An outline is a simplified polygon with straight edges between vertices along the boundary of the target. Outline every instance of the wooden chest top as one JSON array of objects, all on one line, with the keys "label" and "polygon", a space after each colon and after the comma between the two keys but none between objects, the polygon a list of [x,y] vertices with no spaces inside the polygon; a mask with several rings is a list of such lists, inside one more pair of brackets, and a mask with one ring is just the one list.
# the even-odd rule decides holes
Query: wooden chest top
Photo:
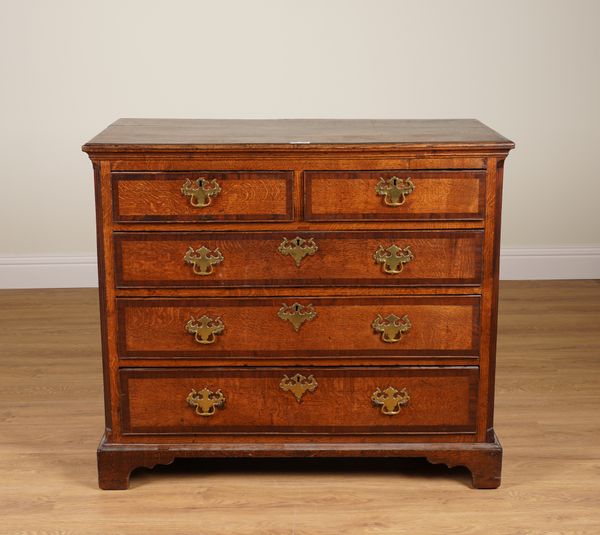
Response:
[{"label": "wooden chest top", "polygon": [[124,118],[116,121],[83,146],[83,150],[91,154],[108,151],[139,152],[178,148],[182,150],[198,149],[205,147],[215,151],[221,147],[229,149],[233,146],[257,149],[289,149],[290,144],[301,150],[305,148],[331,150],[337,148],[350,149],[355,148],[364,149],[403,150],[428,148],[449,150],[459,149],[488,148],[494,150],[509,150],[515,146],[512,142],[476,119],[404,119],[400,120],[366,119],[286,119],[264,120],[198,119],[136,119]]}]

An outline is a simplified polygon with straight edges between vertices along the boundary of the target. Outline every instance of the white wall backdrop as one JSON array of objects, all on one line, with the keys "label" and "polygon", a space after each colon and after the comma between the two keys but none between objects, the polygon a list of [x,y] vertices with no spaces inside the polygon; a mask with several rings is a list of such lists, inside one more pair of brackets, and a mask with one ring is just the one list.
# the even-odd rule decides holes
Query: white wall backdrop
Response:
[{"label": "white wall backdrop", "polygon": [[200,1],[196,0],[84,0],[0,0],[0,287],[94,284],[95,233],[91,167],[80,146],[117,117],[281,118],[286,117],[413,118],[476,117],[518,143],[507,162],[503,225],[503,278],[600,277],[600,173],[597,161],[600,148],[600,2],[593,0],[455,0],[451,1],[345,0]]}]

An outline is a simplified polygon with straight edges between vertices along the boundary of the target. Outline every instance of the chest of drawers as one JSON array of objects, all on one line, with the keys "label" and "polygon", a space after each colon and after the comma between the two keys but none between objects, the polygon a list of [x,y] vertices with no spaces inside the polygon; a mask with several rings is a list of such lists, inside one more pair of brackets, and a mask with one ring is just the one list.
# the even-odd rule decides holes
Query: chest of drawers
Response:
[{"label": "chest of drawers", "polygon": [[467,466],[478,489],[499,486],[502,451],[493,429],[493,407],[501,198],[503,163],[513,143],[475,120],[277,120],[269,121],[119,119],[83,147],[92,160],[95,178],[106,427],[97,453],[100,488],[127,489],[133,468],[168,463],[180,457],[277,456],[352,456],[425,457],[432,462]]}]

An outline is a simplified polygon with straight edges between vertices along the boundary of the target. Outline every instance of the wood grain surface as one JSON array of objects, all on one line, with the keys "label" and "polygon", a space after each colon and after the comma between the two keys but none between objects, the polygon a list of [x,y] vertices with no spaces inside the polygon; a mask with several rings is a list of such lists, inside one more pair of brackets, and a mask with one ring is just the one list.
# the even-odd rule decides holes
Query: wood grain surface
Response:
[{"label": "wood grain surface", "polygon": [[[293,356],[338,357],[341,365],[345,359],[350,365],[353,357],[399,355],[477,356],[479,348],[479,297],[419,297],[306,298],[300,299],[239,298],[157,299],[151,298],[135,299],[122,298],[117,300],[118,328],[118,353],[121,358],[161,357],[202,359],[203,356],[224,358],[242,357],[251,362],[252,357],[288,357]],[[412,326],[397,343],[386,343],[371,325],[379,313],[384,318],[393,313],[401,319],[406,314]],[[200,345],[185,328],[191,317],[197,319],[205,315],[213,319],[220,318],[224,325],[223,332],[216,335],[213,343]],[[296,332],[291,322],[280,318],[277,314],[284,304],[290,306],[295,303],[305,306],[313,305],[316,315],[311,321],[305,321]]]},{"label": "wood grain surface", "polygon": [[[352,221],[377,220],[435,220],[454,219],[458,220],[483,219],[485,203],[485,172],[477,171],[421,171],[380,170],[376,171],[304,171],[304,216],[306,220],[325,221],[348,220]],[[388,180],[394,176],[405,181],[410,178],[414,186],[414,191],[406,196],[403,204],[399,206],[390,206],[385,203],[384,197],[376,193],[376,187],[381,178]]]},{"label": "wood grain surface", "polygon": [[260,533],[294,535],[348,534],[467,535],[482,533],[498,535],[597,535],[600,531],[599,429],[597,424],[600,401],[600,282],[596,281],[501,282],[495,424],[504,445],[503,486],[492,492],[471,490],[467,469],[432,465],[420,459],[227,459],[177,460],[172,466],[135,471],[130,492],[108,493],[98,489],[95,451],[104,421],[97,290],[35,290],[0,291],[0,533],[8,535],[91,535],[152,533],[174,535],[202,534],[243,535]]},{"label": "wood grain surface", "polygon": [[[133,173],[113,172],[111,176],[113,183],[113,216],[115,221],[123,222],[132,221],[288,221],[293,219],[292,199],[293,195],[292,187],[293,171],[231,171],[227,172],[194,170],[183,172],[149,172]],[[209,206],[198,207],[192,206],[189,197],[182,194],[181,188],[187,179],[193,183],[199,178],[217,182],[221,192],[210,198]]]},{"label": "wood grain surface", "polygon": [[[373,367],[365,368],[280,368],[261,368],[159,369],[122,369],[120,373],[123,402],[123,434],[220,434],[301,433],[309,435],[330,433],[363,434],[377,435],[384,433],[474,433],[479,372],[476,367],[420,368]],[[371,397],[378,388],[384,390],[391,386],[400,391],[405,389],[410,399],[397,415],[386,415],[372,403]],[[199,416],[186,400],[189,393],[206,388],[221,392],[226,402],[210,416]],[[313,391],[306,391],[299,402],[291,392],[282,390],[280,384],[284,377],[292,378],[297,374],[313,378],[316,385]]]},{"label": "wood grain surface", "polygon": [[[399,287],[423,285],[476,285],[482,281],[481,264],[483,231],[365,231],[329,232],[315,231],[281,232],[238,232],[223,233],[200,232],[190,233],[120,233],[115,235],[116,266],[117,287],[157,288],[228,287],[326,286],[366,286],[370,285]],[[385,249],[393,245],[410,248],[413,259],[404,265],[401,273],[391,274],[385,272],[382,264],[375,261],[374,255],[380,246]],[[217,248],[224,258],[208,276],[195,274],[192,265],[182,260],[190,247],[195,250],[203,246],[211,250],[212,256]],[[297,237],[306,240],[312,239],[318,249],[303,257],[298,266],[292,256],[282,254],[278,248],[286,238],[289,242]]]},{"label": "wood grain surface", "polygon": [[299,149],[304,146],[325,145],[328,150],[338,145],[351,146],[355,144],[371,146],[382,144],[407,147],[416,146],[446,145],[452,148],[474,145],[506,148],[510,149],[514,146],[512,142],[475,119],[386,120],[360,119],[292,119],[270,120],[174,119],[134,119],[124,118],[116,121],[84,146],[84,150],[90,153],[118,145],[120,150],[166,146],[185,151],[190,147],[231,145],[260,146],[292,145]]}]

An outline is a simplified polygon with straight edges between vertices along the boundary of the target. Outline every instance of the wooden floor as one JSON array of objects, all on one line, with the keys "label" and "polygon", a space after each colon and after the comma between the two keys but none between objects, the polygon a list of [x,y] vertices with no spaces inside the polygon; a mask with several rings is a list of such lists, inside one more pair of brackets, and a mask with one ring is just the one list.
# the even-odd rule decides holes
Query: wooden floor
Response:
[{"label": "wooden floor", "polygon": [[502,284],[498,359],[496,429],[505,449],[503,481],[500,490],[471,490],[467,470],[433,466],[421,460],[381,461],[260,461],[256,460],[176,462],[173,466],[135,472],[130,491],[99,491],[96,486],[95,450],[103,425],[97,301],[95,290],[36,290],[0,292],[0,533],[5,534],[283,534],[512,534],[600,534],[600,281],[514,282]]}]

